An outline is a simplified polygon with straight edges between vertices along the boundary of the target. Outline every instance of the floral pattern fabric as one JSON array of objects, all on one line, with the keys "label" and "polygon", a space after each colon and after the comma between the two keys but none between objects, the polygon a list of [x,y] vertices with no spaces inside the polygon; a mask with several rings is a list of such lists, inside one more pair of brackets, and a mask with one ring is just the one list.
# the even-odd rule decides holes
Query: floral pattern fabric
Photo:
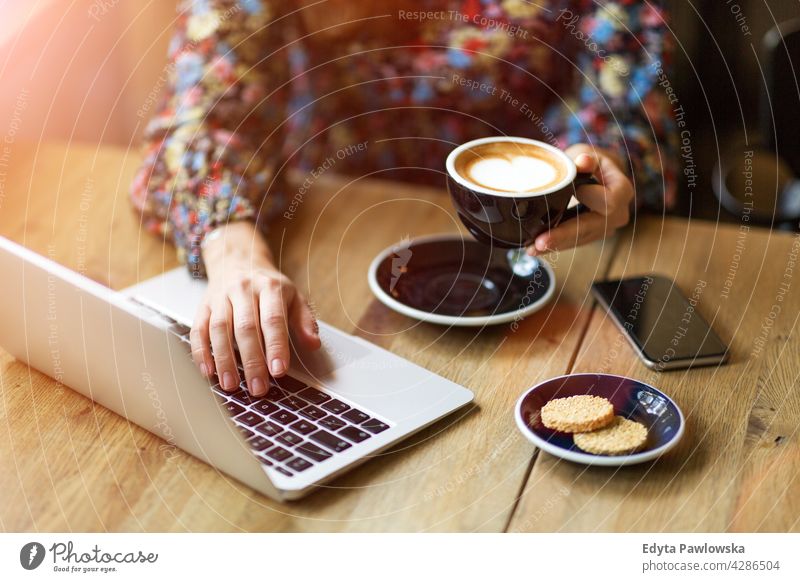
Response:
[{"label": "floral pattern fabric", "polygon": [[670,45],[664,11],[656,2],[572,0],[409,0],[375,15],[376,26],[363,27],[334,42],[318,39],[305,23],[298,3],[288,0],[184,0],[170,46],[164,97],[145,131],[145,161],[132,183],[131,198],[147,229],[172,239],[190,270],[203,272],[200,244],[208,231],[230,220],[252,219],[264,228],[285,209],[294,195],[286,180],[287,173],[298,170],[312,176],[324,169],[442,185],[444,161],[451,148],[470,139],[499,134],[533,137],[564,147],[574,143],[588,143],[614,151],[628,166],[640,203],[662,208],[675,202],[675,130],[667,96],[659,85],[659,72],[668,70]]}]

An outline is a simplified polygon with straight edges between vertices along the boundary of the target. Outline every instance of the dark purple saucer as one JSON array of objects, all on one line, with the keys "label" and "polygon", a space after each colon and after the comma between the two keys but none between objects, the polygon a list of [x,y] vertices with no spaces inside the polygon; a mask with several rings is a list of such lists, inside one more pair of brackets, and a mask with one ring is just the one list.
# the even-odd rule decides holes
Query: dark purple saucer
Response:
[{"label": "dark purple saucer", "polygon": [[369,286],[381,302],[394,310],[419,320],[446,325],[465,326],[484,326],[519,320],[541,308],[550,298],[554,290],[555,279],[551,267],[539,258],[538,265],[529,275],[521,276],[512,270],[505,249],[497,249],[457,235],[438,235],[403,241],[391,246],[378,255],[369,268]]},{"label": "dark purple saucer", "polygon": [[[685,421],[681,410],[671,398],[654,387],[632,378],[602,373],[583,373],[562,376],[543,381],[525,392],[517,402],[515,418],[520,431],[536,446],[554,455],[570,461],[592,465],[616,466],[635,464],[655,459],[676,445],[684,433]],[[642,450],[630,454],[617,456],[595,455],[583,451],[574,444],[572,435],[546,428],[541,422],[540,409],[552,399],[577,395],[592,395],[606,398],[613,404],[616,414],[641,423],[648,429],[648,439]]]}]

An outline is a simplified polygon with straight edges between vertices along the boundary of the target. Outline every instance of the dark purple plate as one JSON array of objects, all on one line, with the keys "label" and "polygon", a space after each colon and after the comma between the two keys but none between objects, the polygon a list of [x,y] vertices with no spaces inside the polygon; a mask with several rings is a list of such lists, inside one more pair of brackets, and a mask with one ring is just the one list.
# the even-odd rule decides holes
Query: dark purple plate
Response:
[{"label": "dark purple plate", "polygon": [[[675,446],[683,435],[685,423],[683,415],[677,404],[664,393],[649,385],[631,378],[607,374],[586,373],[561,376],[547,380],[531,388],[520,397],[516,406],[516,422],[523,434],[538,447],[554,455],[571,461],[593,465],[615,466],[635,464],[655,459]],[[582,451],[574,444],[571,434],[548,429],[541,423],[540,410],[550,399],[589,394],[604,397],[611,401],[616,414],[644,424],[648,429],[648,439],[643,449],[632,454],[615,456],[597,455]]]},{"label": "dark purple plate", "polygon": [[508,250],[494,248],[457,235],[437,235],[399,242],[382,251],[371,264],[368,275],[370,287],[378,299],[390,308],[410,317],[433,323],[457,326],[482,326],[517,321],[542,308],[554,293],[555,276],[546,261],[538,259],[538,266],[530,275],[522,276],[513,271],[507,257]]}]

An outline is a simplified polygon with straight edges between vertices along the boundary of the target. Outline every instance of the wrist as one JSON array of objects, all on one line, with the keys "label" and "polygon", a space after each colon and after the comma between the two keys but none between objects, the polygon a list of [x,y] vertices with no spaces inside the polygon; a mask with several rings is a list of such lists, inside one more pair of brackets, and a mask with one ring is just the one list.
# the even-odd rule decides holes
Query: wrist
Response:
[{"label": "wrist", "polygon": [[252,221],[238,221],[219,226],[208,233],[202,243],[202,256],[209,278],[224,267],[228,268],[241,266],[250,268],[255,266],[267,268],[274,266],[272,254],[260,231]]}]

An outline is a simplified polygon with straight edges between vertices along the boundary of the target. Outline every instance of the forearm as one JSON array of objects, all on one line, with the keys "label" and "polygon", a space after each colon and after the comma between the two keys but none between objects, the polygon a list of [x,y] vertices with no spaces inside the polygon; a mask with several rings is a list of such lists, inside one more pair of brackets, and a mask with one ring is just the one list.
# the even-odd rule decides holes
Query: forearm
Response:
[{"label": "forearm", "polygon": [[[289,5],[279,0],[269,0],[269,10],[253,13],[229,0],[211,0],[204,3],[183,2],[170,48],[163,103],[154,113],[145,135],[145,159],[132,184],[131,199],[149,230],[168,236],[177,247],[179,257],[195,276],[203,276],[205,269],[201,249],[206,236],[220,225],[268,217],[283,205],[280,186],[276,184],[274,171],[283,139],[282,124],[285,119],[286,86],[288,73],[285,50],[288,20],[281,17]],[[271,25],[272,19],[281,19],[279,24]]]},{"label": "forearm", "polygon": [[[619,166],[634,182],[637,193],[637,204],[645,203],[653,207],[669,206],[674,202],[675,129],[670,106],[659,80],[660,67],[666,68],[670,60],[671,45],[666,12],[658,0],[642,6],[638,3],[612,2],[597,4],[588,0],[574,0],[573,12],[582,16],[577,22],[582,33],[593,41],[596,52],[583,47],[576,57],[581,71],[581,84],[565,107],[555,107],[547,114],[563,147],[584,143],[613,154]],[[612,13],[625,13],[625,26],[620,19],[612,17]]]}]

